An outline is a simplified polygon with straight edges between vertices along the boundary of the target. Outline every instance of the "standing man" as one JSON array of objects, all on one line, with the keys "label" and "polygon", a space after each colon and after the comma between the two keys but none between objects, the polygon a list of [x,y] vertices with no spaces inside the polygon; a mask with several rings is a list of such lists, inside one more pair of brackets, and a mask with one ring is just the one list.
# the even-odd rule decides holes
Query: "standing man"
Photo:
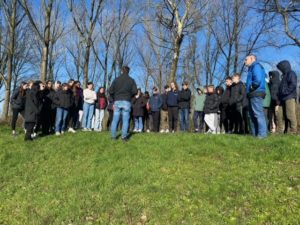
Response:
[{"label": "standing man", "polygon": [[277,67],[282,73],[282,79],[280,83],[278,95],[282,106],[284,106],[279,110],[280,116],[282,119],[284,114],[286,116],[286,120],[288,127],[284,128],[282,120],[278,121],[279,125],[278,123],[279,132],[283,132],[285,130],[286,133],[290,133],[295,134],[297,133],[297,121],[296,112],[297,90],[297,77],[295,73],[291,68],[289,61],[285,60],[278,63]]},{"label": "standing man", "polygon": [[248,73],[246,85],[246,90],[249,101],[249,106],[250,124],[253,136],[255,136],[261,139],[267,137],[267,130],[264,112],[263,104],[263,100],[265,96],[265,91],[266,89],[265,84],[265,80],[266,74],[264,69],[261,64],[256,61],[256,55],[248,55],[245,60],[245,65],[249,68]]},{"label": "standing man", "polygon": [[189,130],[189,120],[190,120],[189,116],[190,108],[191,92],[189,88],[189,84],[186,80],[182,85],[182,89],[179,93],[179,98],[178,102],[179,106],[180,124],[180,127],[181,131],[186,132],[190,131]]},{"label": "standing man", "polygon": [[137,87],[135,82],[129,75],[130,68],[127,66],[123,66],[121,70],[121,75],[114,80],[110,88],[109,93],[113,97],[114,101],[114,107],[113,120],[111,126],[111,131],[112,139],[116,139],[116,133],[118,122],[119,124],[120,115],[122,115],[122,141],[128,141],[128,131],[130,115],[131,107],[131,100],[133,96],[137,94]]}]

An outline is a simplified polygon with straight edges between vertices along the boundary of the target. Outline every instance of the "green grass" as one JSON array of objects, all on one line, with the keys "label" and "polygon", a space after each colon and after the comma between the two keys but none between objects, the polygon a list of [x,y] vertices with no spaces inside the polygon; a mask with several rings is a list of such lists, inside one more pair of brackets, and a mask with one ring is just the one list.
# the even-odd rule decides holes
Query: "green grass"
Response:
[{"label": "green grass", "polygon": [[134,224],[208,224],[300,224],[300,142],[297,136],[272,136],[265,140],[258,140],[251,137],[229,135],[211,136],[179,133],[166,135],[152,134],[135,134],[128,143],[112,142],[108,133],[84,133],[68,134],[58,137],[52,136],[41,138],[31,143],[23,143],[23,135],[13,139],[8,128],[1,125],[0,130],[0,224]]}]

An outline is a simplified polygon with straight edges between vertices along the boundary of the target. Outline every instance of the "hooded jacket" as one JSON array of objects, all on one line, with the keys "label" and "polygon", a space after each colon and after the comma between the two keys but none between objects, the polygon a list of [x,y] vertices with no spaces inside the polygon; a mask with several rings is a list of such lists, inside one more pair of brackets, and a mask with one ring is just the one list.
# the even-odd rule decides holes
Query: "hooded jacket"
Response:
[{"label": "hooded jacket", "polygon": [[282,72],[282,79],[280,83],[278,96],[280,101],[284,101],[295,98],[296,100],[297,96],[297,90],[296,92],[297,83],[297,77],[295,73],[291,68],[289,61],[285,60],[283,61],[282,61],[277,64],[277,68]]}]

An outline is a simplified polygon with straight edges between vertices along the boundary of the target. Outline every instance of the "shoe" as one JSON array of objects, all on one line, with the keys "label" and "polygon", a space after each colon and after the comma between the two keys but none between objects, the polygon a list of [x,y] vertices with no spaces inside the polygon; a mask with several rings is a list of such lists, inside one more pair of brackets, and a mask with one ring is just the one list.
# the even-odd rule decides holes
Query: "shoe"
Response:
[{"label": "shoe", "polygon": [[75,133],[77,132],[72,128],[70,128],[69,127],[68,132]]},{"label": "shoe", "polygon": [[83,129],[81,130],[85,132],[89,130],[87,128],[83,128]]},{"label": "shoe", "polygon": [[135,133],[138,131],[136,128],[132,131]]},{"label": "shoe", "polygon": [[32,133],[31,136],[31,138],[36,138],[37,134],[38,133]]},{"label": "shoe", "polygon": [[151,130],[147,129],[147,133],[150,133],[150,131]]},{"label": "shoe", "polygon": [[162,128],[162,130],[160,130],[160,133],[164,133],[165,132]]},{"label": "shoe", "polygon": [[175,133],[175,130],[173,130],[172,133]]},{"label": "shoe", "polygon": [[169,133],[169,129],[167,129],[166,128],[165,133]]},{"label": "shoe", "polygon": [[57,136],[60,136],[62,134],[59,132],[55,132],[56,137]]},{"label": "shoe", "polygon": [[66,132],[62,131],[61,130],[61,134],[64,134]]},{"label": "shoe", "polygon": [[128,142],[129,140],[129,138],[127,137],[122,137],[122,141],[124,142]]},{"label": "shoe", "polygon": [[136,132],[141,133],[142,133],[142,130],[139,130]]}]

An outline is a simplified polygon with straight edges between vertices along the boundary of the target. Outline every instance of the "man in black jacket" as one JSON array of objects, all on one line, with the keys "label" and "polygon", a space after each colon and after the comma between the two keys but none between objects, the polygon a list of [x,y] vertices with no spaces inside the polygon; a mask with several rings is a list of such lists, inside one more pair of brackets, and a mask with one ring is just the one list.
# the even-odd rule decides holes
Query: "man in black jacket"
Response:
[{"label": "man in black jacket", "polygon": [[182,85],[182,89],[179,93],[179,102],[178,100],[179,107],[180,123],[180,127],[181,131],[189,131],[189,116],[190,108],[191,92],[189,88],[189,84],[186,80]]},{"label": "man in black jacket", "polygon": [[135,82],[129,75],[130,68],[126,66],[123,66],[121,70],[121,75],[113,81],[109,91],[114,100],[114,113],[113,120],[111,125],[111,129],[112,139],[116,139],[116,134],[117,126],[119,122],[120,115],[122,115],[122,140],[127,142],[128,138],[128,132],[130,115],[131,107],[131,100],[133,96],[137,93],[137,87]]},{"label": "man in black jacket", "polygon": [[231,77],[227,77],[226,80],[226,88],[221,98],[220,108],[221,112],[221,126],[222,124],[225,130],[225,133],[232,133],[233,127],[233,122],[232,109],[229,103],[230,102],[231,90],[232,83],[232,79]]},{"label": "man in black jacket", "polygon": [[205,116],[204,118],[205,122],[209,128],[208,132],[207,133],[217,134],[218,122],[217,114],[219,110],[219,103],[217,94],[215,92],[214,87],[213,85],[209,85],[207,88],[207,93],[204,106],[204,110]]},{"label": "man in black jacket", "polygon": [[297,133],[297,124],[296,109],[297,89],[296,91],[297,85],[297,77],[295,73],[291,68],[289,61],[286,60],[282,61],[277,64],[277,68],[282,72],[282,79],[279,88],[279,94],[278,92],[279,99],[283,107],[280,114],[283,119],[283,115],[285,115],[288,126],[284,130],[284,128],[282,120],[278,120],[278,124],[279,132],[284,132],[282,131],[293,133]]},{"label": "man in black jacket", "polygon": [[269,85],[271,98],[271,102],[269,110],[270,129],[273,133],[277,130],[275,129],[277,128],[272,125],[275,124],[275,126],[277,126],[277,116],[280,103],[278,96],[280,81],[280,75],[278,71],[270,71],[269,74],[270,81]]},{"label": "man in black jacket", "polygon": [[246,92],[246,88],[244,84],[240,81],[240,75],[236,73],[236,74],[233,75],[232,80],[233,78],[233,83],[231,89],[231,97],[229,102],[233,112],[233,116],[234,120],[233,122],[234,126],[234,133],[239,134],[244,134],[245,130],[244,127],[243,112],[244,102],[247,97]]}]

